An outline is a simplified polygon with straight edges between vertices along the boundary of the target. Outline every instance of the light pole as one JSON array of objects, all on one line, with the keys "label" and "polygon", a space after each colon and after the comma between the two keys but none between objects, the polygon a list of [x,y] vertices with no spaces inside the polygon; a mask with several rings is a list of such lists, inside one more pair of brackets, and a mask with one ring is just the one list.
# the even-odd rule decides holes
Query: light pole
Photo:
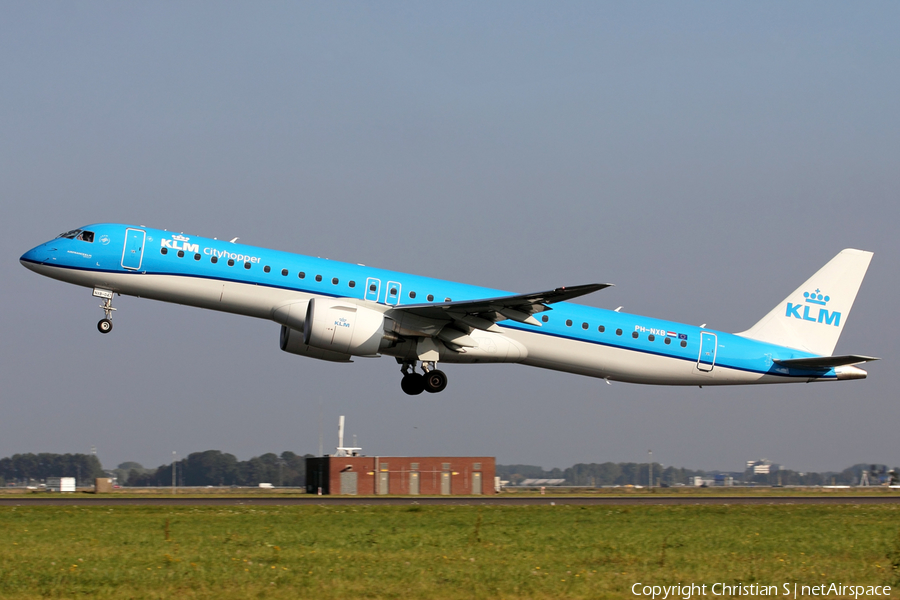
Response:
[{"label": "light pole", "polygon": [[176,494],[176,455],[177,457],[176,451],[173,451],[172,474],[172,491],[173,495]]},{"label": "light pole", "polygon": [[649,487],[652,491],[653,485],[653,470],[652,463],[653,465],[652,458],[652,449],[648,450],[649,458],[649,466],[648,470],[649,482]]}]

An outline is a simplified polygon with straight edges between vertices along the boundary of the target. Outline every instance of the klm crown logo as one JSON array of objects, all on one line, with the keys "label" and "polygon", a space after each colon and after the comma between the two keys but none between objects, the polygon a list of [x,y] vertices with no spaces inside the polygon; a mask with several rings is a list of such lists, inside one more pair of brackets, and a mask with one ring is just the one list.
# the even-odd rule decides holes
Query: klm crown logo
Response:
[{"label": "klm crown logo", "polygon": [[[821,290],[817,289],[813,292],[803,292],[804,300],[804,304],[795,304],[791,302],[787,303],[786,317],[795,318],[810,322],[823,323],[827,325],[840,326],[841,313],[836,311],[830,312],[825,308],[831,299],[828,295],[821,294]],[[809,314],[817,308],[809,305],[815,305],[820,307],[817,315]]]},{"label": "klm crown logo", "polygon": [[824,306],[830,301],[830,297],[826,295],[821,294],[819,289],[812,293],[808,292],[804,292],[805,302],[819,305]]}]

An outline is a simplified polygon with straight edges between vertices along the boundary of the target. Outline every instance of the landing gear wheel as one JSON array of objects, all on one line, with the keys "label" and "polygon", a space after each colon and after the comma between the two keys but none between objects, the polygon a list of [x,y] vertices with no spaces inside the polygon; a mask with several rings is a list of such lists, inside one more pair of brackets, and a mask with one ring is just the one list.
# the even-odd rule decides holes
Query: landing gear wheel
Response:
[{"label": "landing gear wheel", "polygon": [[111,319],[104,318],[98,322],[97,326],[99,331],[104,334],[108,333],[112,330],[113,326]]},{"label": "landing gear wheel", "polygon": [[408,373],[410,374],[405,374],[401,380],[401,388],[407,395],[417,395],[422,393],[426,388],[426,383],[425,378],[423,375],[415,373]]},{"label": "landing gear wheel", "polygon": [[439,370],[431,370],[424,376],[425,390],[431,393],[437,393],[442,391],[446,388],[448,380],[444,372]]}]

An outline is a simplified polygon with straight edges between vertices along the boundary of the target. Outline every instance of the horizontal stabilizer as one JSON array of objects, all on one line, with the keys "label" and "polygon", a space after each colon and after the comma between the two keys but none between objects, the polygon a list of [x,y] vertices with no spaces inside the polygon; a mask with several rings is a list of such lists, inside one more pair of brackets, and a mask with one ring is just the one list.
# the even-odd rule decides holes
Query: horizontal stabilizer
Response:
[{"label": "horizontal stabilizer", "polygon": [[853,365],[865,362],[879,360],[879,358],[860,355],[843,355],[841,356],[815,357],[792,359],[774,359],[774,362],[782,366],[798,368],[817,369],[830,369],[838,366]]}]

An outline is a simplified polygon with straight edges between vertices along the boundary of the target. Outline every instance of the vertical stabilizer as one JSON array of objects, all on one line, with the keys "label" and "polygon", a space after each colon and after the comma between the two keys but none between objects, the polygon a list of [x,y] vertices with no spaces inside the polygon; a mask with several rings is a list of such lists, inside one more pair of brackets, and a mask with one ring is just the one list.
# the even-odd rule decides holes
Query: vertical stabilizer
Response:
[{"label": "vertical stabilizer", "polygon": [[872,257],[874,253],[855,249],[845,249],[823,267],[750,329],[736,335],[756,340],[806,351],[823,356],[830,356],[834,350]]}]

